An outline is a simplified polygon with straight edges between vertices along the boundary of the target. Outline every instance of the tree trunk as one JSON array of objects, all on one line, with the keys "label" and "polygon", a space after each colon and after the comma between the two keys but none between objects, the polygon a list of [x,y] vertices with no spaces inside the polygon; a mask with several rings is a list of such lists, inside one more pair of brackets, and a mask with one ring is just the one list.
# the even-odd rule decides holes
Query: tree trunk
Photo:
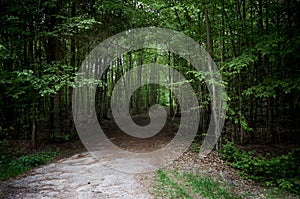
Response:
[{"label": "tree trunk", "polygon": [[135,106],[135,113],[139,113],[141,112],[140,108],[141,110],[141,93],[142,91],[140,87],[141,87],[142,81],[142,69],[143,61],[142,52],[140,51],[138,55],[139,55],[139,67],[137,73],[137,80],[138,88],[140,88],[136,91]]},{"label": "tree trunk", "polygon": [[[157,103],[157,85],[155,84],[151,84],[151,105],[153,105]],[[154,79],[158,77],[157,76],[156,72],[154,68],[152,68],[151,73],[151,79],[154,80],[156,80]],[[154,57],[153,62],[154,63],[156,63],[156,57]]]},{"label": "tree trunk", "polygon": [[[47,61],[50,66],[53,62],[57,62],[61,61],[62,56],[61,56],[63,53],[61,41],[56,37],[51,35],[48,39],[47,54]],[[53,109],[51,114],[52,122],[52,129],[53,133],[60,133],[61,129],[60,119],[60,91],[58,91],[55,96],[52,97]],[[63,3],[59,0],[56,2],[56,6],[48,9],[49,21],[49,29],[52,30],[58,25],[61,24],[61,20],[57,18],[61,10],[61,3]]]},{"label": "tree trunk", "polygon": [[170,112],[170,116],[173,117],[174,115],[173,99],[172,96],[172,76],[173,76],[171,72],[172,71],[171,68],[171,52],[168,52],[168,64],[169,70],[168,68],[169,72],[169,86],[170,84],[169,92],[169,96]]},{"label": "tree trunk", "polygon": [[[214,134],[214,137],[212,137],[209,139],[211,143],[208,143],[216,146],[211,146],[212,148],[214,147],[218,150],[219,149],[218,145],[218,141],[217,139],[219,132],[220,131],[218,122],[219,122],[217,115],[217,108],[216,93],[216,89],[214,84],[211,84],[211,110],[212,108],[211,112],[213,116],[211,119],[213,120],[214,126],[214,132],[208,132],[210,135],[207,136],[211,136],[211,134]],[[208,69],[210,73],[210,77],[213,78],[214,65],[211,57],[213,57],[212,52],[213,54],[212,44],[211,46],[210,28],[208,12],[207,8],[206,7],[205,12],[206,29],[207,43],[207,50],[210,56],[209,55],[207,59]]]}]

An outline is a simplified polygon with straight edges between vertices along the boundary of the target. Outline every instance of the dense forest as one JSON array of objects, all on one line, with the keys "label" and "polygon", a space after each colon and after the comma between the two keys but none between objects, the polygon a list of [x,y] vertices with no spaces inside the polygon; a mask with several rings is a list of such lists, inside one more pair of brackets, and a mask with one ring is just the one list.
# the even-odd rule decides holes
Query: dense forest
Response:
[{"label": "dense forest", "polygon": [[[226,123],[222,137],[239,144],[255,143],[260,144],[294,142],[299,141],[299,115],[300,111],[299,94],[300,85],[299,60],[300,45],[299,30],[299,2],[291,0],[283,1],[277,0],[259,1],[229,1],[219,0],[210,2],[200,1],[74,1],[31,1],[1,1],[1,37],[0,52],[1,66],[0,135],[1,139],[19,139],[32,140],[33,144],[38,140],[60,137],[73,134],[75,130],[72,120],[71,100],[75,74],[88,53],[100,42],[113,35],[129,29],[152,26],[167,28],[181,32],[194,39],[209,52],[221,73],[228,97]],[[199,86],[197,93],[202,118],[199,127],[199,133],[204,133],[207,127],[211,104],[207,89],[201,77],[187,62],[177,55],[145,49],[122,55],[104,74],[97,93],[97,113],[100,120],[107,117],[109,110],[108,102],[115,82],[129,69],[141,64],[157,62],[173,67],[187,77],[195,88]],[[130,101],[133,114],[145,111],[150,104],[159,103],[168,108],[171,116],[179,109],[176,100],[163,88],[151,84],[137,91]],[[169,81],[176,87],[175,77],[170,77]],[[127,81],[139,81],[138,77],[132,77]]]},{"label": "dense forest", "polygon": [[[299,144],[300,136],[300,0],[215,0],[211,1],[189,0],[180,1],[176,0],[91,0],[87,1],[79,0],[0,0],[0,149],[6,146],[7,141],[21,140],[30,144],[32,148],[37,148],[41,143],[73,141],[78,138],[73,120],[72,105],[72,98],[76,74],[86,57],[97,45],[113,35],[132,29],[146,27],[155,27],[166,28],[180,32],[193,39],[211,55],[222,77],[222,83],[226,91],[226,117],[218,147],[223,144],[228,161],[235,150],[236,158],[239,153],[246,155],[233,146],[260,145],[272,145],[293,146]],[[110,104],[112,93],[117,81],[123,78],[124,84],[140,84],[145,73],[143,66],[138,68],[138,75],[123,77],[126,72],[141,65],[155,63],[164,65],[176,70],[185,77],[186,81],[178,81],[178,77],[171,73],[161,77],[155,70],[148,73],[159,79],[166,79],[169,86],[175,89],[187,83],[191,85],[195,92],[199,103],[194,107],[200,111],[200,120],[196,138],[202,140],[205,136],[210,120],[212,101],[209,91],[201,73],[182,57],[172,52],[164,52],[157,49],[139,49],[121,55],[115,59],[97,82],[97,91],[95,97],[96,110],[99,123],[112,118]],[[130,98],[130,114],[135,115],[147,113],[152,105],[158,104],[165,107],[171,119],[180,116],[180,107],[178,100],[168,88],[155,84],[148,84],[138,88]],[[293,180],[291,184],[299,188],[299,181]],[[241,170],[240,160],[234,165]]]}]

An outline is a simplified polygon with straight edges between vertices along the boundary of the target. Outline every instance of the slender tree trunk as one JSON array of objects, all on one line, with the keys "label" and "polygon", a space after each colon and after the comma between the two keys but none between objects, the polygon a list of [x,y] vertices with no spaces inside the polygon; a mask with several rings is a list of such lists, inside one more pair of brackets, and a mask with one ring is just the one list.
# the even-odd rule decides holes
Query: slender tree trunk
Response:
[{"label": "slender tree trunk", "polygon": [[[214,133],[214,137],[210,139],[210,141],[214,142],[209,144],[215,144],[216,149],[219,149],[218,142],[219,141],[215,139],[219,136],[218,135],[220,130],[219,128],[217,112],[216,90],[216,89],[214,84],[211,84],[211,107],[212,111],[211,111],[214,117],[212,118],[213,120],[215,129],[213,130],[216,131],[212,133]],[[209,56],[207,61],[208,65],[208,69],[212,79],[213,77],[213,68],[214,66],[211,58],[213,56],[212,54],[213,52],[211,44],[210,31],[210,27],[208,13],[207,7],[205,10],[206,32],[207,40],[207,50],[209,53],[211,57],[210,57]]]},{"label": "slender tree trunk", "polygon": [[222,49],[221,58],[221,62],[224,62],[225,56],[225,38],[224,40],[225,36],[225,15],[224,17],[225,13],[225,5],[224,1],[226,0],[222,0]]},{"label": "slender tree trunk", "polygon": [[240,111],[239,118],[240,116],[239,121],[240,137],[240,143],[243,144],[244,142],[244,130],[242,124],[242,112],[243,114],[242,107],[242,94],[241,89],[242,91],[241,85],[242,81],[241,83],[241,75],[239,72],[238,77],[238,90],[239,106],[239,113]]},{"label": "slender tree trunk", "polygon": [[31,144],[33,148],[36,148],[36,122],[34,118],[32,121],[32,127],[31,140]]},{"label": "slender tree trunk", "polygon": [[[157,85],[153,84],[151,84],[151,105],[153,105],[157,103]],[[152,80],[154,80],[158,77],[157,76],[156,72],[154,68],[152,68],[151,72],[151,76]],[[153,62],[154,63],[156,63],[156,59],[158,58],[154,57]]]},{"label": "slender tree trunk", "polygon": [[[128,54],[128,70],[126,71],[130,71],[131,70],[133,66],[131,65],[133,64],[132,59],[132,55],[130,51]],[[129,89],[131,86],[131,76],[130,74],[132,73],[128,73],[127,78],[127,85]],[[133,107],[133,98],[132,100],[128,99],[130,100],[129,105],[129,109],[132,109]],[[129,96],[128,96],[129,98],[131,97]]]},{"label": "slender tree trunk", "polygon": [[206,32],[207,40],[206,44],[207,46],[207,50],[211,57],[212,57],[212,48],[211,44],[210,31],[210,26],[209,21],[208,10],[206,7],[205,12]]},{"label": "slender tree trunk", "polygon": [[[68,86],[68,94],[69,94],[67,102],[67,108],[66,112],[68,115],[70,122],[70,127],[69,127],[71,132],[75,129],[74,124],[74,122],[72,122],[73,115],[72,110],[72,97],[73,89],[70,85],[66,85]],[[76,71],[76,39],[75,41],[76,33],[76,28],[75,31],[74,29],[75,33],[74,35],[72,35],[70,47],[71,58],[70,63],[71,67],[73,67],[73,71],[72,75],[75,75]],[[73,0],[71,4],[71,17],[75,17],[76,15],[76,0]]]},{"label": "slender tree trunk", "polygon": [[168,52],[168,64],[169,70],[168,68],[169,74],[169,86],[170,84],[169,92],[169,96],[170,112],[170,116],[173,117],[174,115],[173,99],[172,96],[172,75],[171,70],[172,72],[171,67],[171,52]]},{"label": "slender tree trunk", "polygon": [[[60,40],[54,36],[50,36],[50,38],[48,38],[47,55],[48,64],[52,65],[52,62],[57,62],[61,61],[62,55],[63,54],[62,45]],[[60,133],[61,129],[60,119],[60,97],[61,93],[62,92],[58,91],[55,96],[54,95],[51,99],[53,110],[51,114],[52,122],[52,127],[53,133]],[[51,8],[48,9],[49,21],[49,26],[50,30],[54,30],[55,27],[61,23],[61,19],[60,21],[57,17],[61,10],[61,5],[62,1],[58,0],[55,7]]]},{"label": "slender tree trunk", "polygon": [[142,82],[142,71],[143,59],[142,55],[143,55],[141,51],[140,51],[138,55],[139,62],[139,66],[137,74],[137,80],[138,88],[140,88],[136,91],[135,106],[135,111],[136,113],[140,113],[141,112],[140,108],[141,110],[141,87],[140,89]]}]

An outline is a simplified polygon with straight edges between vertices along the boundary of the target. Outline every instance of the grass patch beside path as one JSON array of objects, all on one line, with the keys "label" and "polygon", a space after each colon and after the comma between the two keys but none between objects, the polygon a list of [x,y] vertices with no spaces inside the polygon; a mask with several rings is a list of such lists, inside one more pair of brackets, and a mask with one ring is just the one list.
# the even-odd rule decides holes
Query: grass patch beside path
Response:
[{"label": "grass patch beside path", "polygon": [[76,140],[71,142],[57,143],[51,143],[45,144],[41,143],[38,147],[34,149],[30,146],[30,142],[22,141],[0,140],[0,182],[16,176],[23,174],[32,169],[52,161],[67,157],[85,151],[85,149],[82,144],[80,140]]},{"label": "grass patch beside path", "polygon": [[235,193],[228,187],[207,176],[201,176],[188,173],[179,174],[178,172],[174,171],[165,171],[161,169],[157,171],[156,182],[154,186],[154,194],[156,198],[186,198],[191,199],[195,198],[226,199],[238,199],[243,198]]},{"label": "grass patch beside path", "polygon": [[62,154],[59,150],[48,150],[46,151],[38,152],[33,154],[25,155],[15,158],[9,157],[11,158],[2,159],[0,162],[0,180],[6,180],[8,179],[27,172],[29,170],[36,167],[47,163],[51,161]]}]

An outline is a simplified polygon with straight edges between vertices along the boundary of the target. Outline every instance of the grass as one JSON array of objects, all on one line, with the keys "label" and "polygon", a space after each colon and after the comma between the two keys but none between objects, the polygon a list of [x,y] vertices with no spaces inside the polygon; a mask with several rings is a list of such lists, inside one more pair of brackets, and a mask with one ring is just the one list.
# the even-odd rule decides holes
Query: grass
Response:
[{"label": "grass", "polygon": [[76,153],[80,152],[84,149],[80,141],[69,142],[55,143],[42,144],[37,148],[33,149],[28,142],[22,140],[22,142],[18,141],[5,140],[0,140],[0,181],[6,180],[24,173],[34,168],[47,163],[54,160],[70,156]]},{"label": "grass", "polygon": [[156,198],[184,198],[191,199],[195,198],[226,199],[238,199],[242,197],[230,190],[230,188],[224,185],[209,177],[196,175],[190,173],[186,173],[180,174],[176,171],[164,171],[160,169],[157,172],[156,180],[156,184],[154,185],[154,189]]},{"label": "grass", "polygon": [[279,188],[265,188],[262,193],[253,193],[254,190],[250,190],[244,193],[238,193],[234,191],[232,187],[224,182],[217,181],[210,177],[206,176],[192,174],[187,172],[181,173],[175,170],[165,170],[159,169],[156,174],[156,178],[153,187],[153,193],[156,198],[171,199],[199,199],[203,198],[208,199],[233,199],[252,198],[250,199],[259,198],[275,199],[290,198],[299,198],[295,195],[290,193],[283,190]]},{"label": "grass", "polygon": [[6,158],[1,159],[0,164],[0,180],[6,180],[10,178],[14,177],[27,172],[27,171],[31,169],[49,162],[54,159],[60,155],[60,152],[56,150],[56,151],[52,150],[48,150],[46,151],[40,152],[33,154],[27,155],[23,155],[19,157],[11,157],[7,156]]},{"label": "grass", "polygon": [[165,199],[165,197],[176,198],[191,198],[184,187],[179,186],[177,182],[173,180],[162,170],[158,170],[157,173],[157,179],[160,183],[160,186],[158,186],[156,191],[161,194]]}]

